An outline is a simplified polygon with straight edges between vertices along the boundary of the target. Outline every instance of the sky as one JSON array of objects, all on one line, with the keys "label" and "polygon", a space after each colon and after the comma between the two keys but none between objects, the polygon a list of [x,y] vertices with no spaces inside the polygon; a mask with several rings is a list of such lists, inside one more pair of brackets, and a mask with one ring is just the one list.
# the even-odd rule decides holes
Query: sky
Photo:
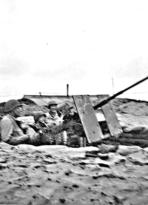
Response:
[{"label": "sky", "polygon": [[[148,0],[84,0],[0,0],[0,86],[0,100],[7,98],[21,97],[25,94],[37,94],[39,93],[53,95],[66,95],[66,84],[69,84],[69,94],[112,94],[127,87],[148,75]],[[124,97],[144,99],[148,100],[148,82],[146,81],[136,87],[125,93]]]}]

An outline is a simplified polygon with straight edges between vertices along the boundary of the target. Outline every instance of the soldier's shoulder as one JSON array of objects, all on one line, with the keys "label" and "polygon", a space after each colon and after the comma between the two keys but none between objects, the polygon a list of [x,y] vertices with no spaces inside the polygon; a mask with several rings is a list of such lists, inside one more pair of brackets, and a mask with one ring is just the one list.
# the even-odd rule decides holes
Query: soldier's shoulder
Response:
[{"label": "soldier's shoulder", "polygon": [[10,115],[6,115],[2,117],[1,122],[8,122],[12,121],[12,120]]}]

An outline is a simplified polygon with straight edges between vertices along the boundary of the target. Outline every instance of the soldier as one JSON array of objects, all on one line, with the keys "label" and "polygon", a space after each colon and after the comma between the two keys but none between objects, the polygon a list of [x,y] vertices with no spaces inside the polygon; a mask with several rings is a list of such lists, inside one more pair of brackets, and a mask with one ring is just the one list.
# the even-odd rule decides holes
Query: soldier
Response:
[{"label": "soldier", "polygon": [[38,136],[36,132],[32,129],[27,129],[27,131],[23,132],[23,129],[19,125],[17,119],[17,117],[20,117],[22,113],[22,104],[20,104],[20,102],[14,99],[12,99],[5,103],[4,108],[4,112],[5,114],[0,123],[1,139],[3,141],[10,144],[15,145],[21,144],[24,143],[31,143],[37,140],[38,140]]},{"label": "soldier", "polygon": [[37,131],[41,132],[39,131],[43,131],[42,130],[47,128],[46,119],[46,114],[44,113],[39,113],[39,114],[34,116],[35,124],[35,129],[36,127]]},{"label": "soldier", "polygon": [[53,137],[54,140],[53,140],[55,144],[66,144],[65,139],[65,129],[67,129],[65,125],[64,123],[63,125],[63,116],[62,112],[60,112],[57,105],[59,105],[54,101],[50,101],[46,107],[50,110],[49,111],[46,122],[47,122],[49,130],[49,133],[51,133]]},{"label": "soldier", "polygon": [[75,108],[73,106],[69,106],[68,110],[67,108],[67,113],[64,115],[63,120],[64,127],[68,129],[66,129],[67,137],[67,145],[74,147],[81,146],[82,142],[85,137],[84,131],[79,117],[78,113],[76,113]]},{"label": "soldier", "polygon": [[49,109],[49,113],[48,111],[47,117],[48,121],[47,119],[49,125],[58,125],[62,124],[62,119],[61,112],[60,114],[57,110],[57,106],[58,104],[54,101],[50,101],[46,107]]}]

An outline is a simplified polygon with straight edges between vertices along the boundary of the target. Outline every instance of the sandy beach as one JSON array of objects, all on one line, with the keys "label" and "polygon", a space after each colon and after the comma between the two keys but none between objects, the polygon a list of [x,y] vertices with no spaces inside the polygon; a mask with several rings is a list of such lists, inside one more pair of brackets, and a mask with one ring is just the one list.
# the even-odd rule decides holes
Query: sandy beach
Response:
[{"label": "sandy beach", "polygon": [[[55,204],[99,204],[103,205],[110,204],[147,204],[148,198],[148,185],[147,181],[148,179],[147,175],[148,163],[148,148],[143,149],[137,146],[119,146],[117,151],[115,152],[100,153],[100,148],[95,147],[75,148],[70,148],[63,146],[44,146],[36,147],[29,145],[21,145],[14,147],[1,142],[0,147],[0,204],[19,204],[26,205]],[[95,154],[92,158],[91,154]]]},{"label": "sandy beach", "polygon": [[78,148],[73,148],[61,145],[48,145],[42,146],[24,145],[12,146],[2,142],[0,144],[0,204],[7,205],[7,204],[20,205],[58,205],[62,204],[73,205],[87,205],[136,205],[143,204],[147,205],[148,199],[148,178],[147,174],[148,166],[148,150],[147,146],[140,147],[135,145],[134,140],[135,140],[134,136],[139,139],[143,139],[147,142],[148,126],[147,110],[148,108],[146,103],[127,102],[127,104],[118,105],[118,110],[116,109],[116,113],[120,123],[125,133],[131,133],[130,138],[126,137],[126,139],[132,141],[131,146],[124,145],[121,143],[116,147],[110,143]]}]

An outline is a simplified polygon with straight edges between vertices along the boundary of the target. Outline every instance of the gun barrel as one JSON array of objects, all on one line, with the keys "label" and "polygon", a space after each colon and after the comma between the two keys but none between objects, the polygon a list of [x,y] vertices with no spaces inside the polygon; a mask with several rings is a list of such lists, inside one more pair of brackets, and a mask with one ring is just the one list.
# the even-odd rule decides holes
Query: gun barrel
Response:
[{"label": "gun barrel", "polygon": [[96,109],[104,105],[113,99],[125,92],[130,89],[143,82],[148,79],[148,76],[144,78],[137,82],[126,88],[122,90],[107,98],[103,100],[94,106],[94,109]]}]

